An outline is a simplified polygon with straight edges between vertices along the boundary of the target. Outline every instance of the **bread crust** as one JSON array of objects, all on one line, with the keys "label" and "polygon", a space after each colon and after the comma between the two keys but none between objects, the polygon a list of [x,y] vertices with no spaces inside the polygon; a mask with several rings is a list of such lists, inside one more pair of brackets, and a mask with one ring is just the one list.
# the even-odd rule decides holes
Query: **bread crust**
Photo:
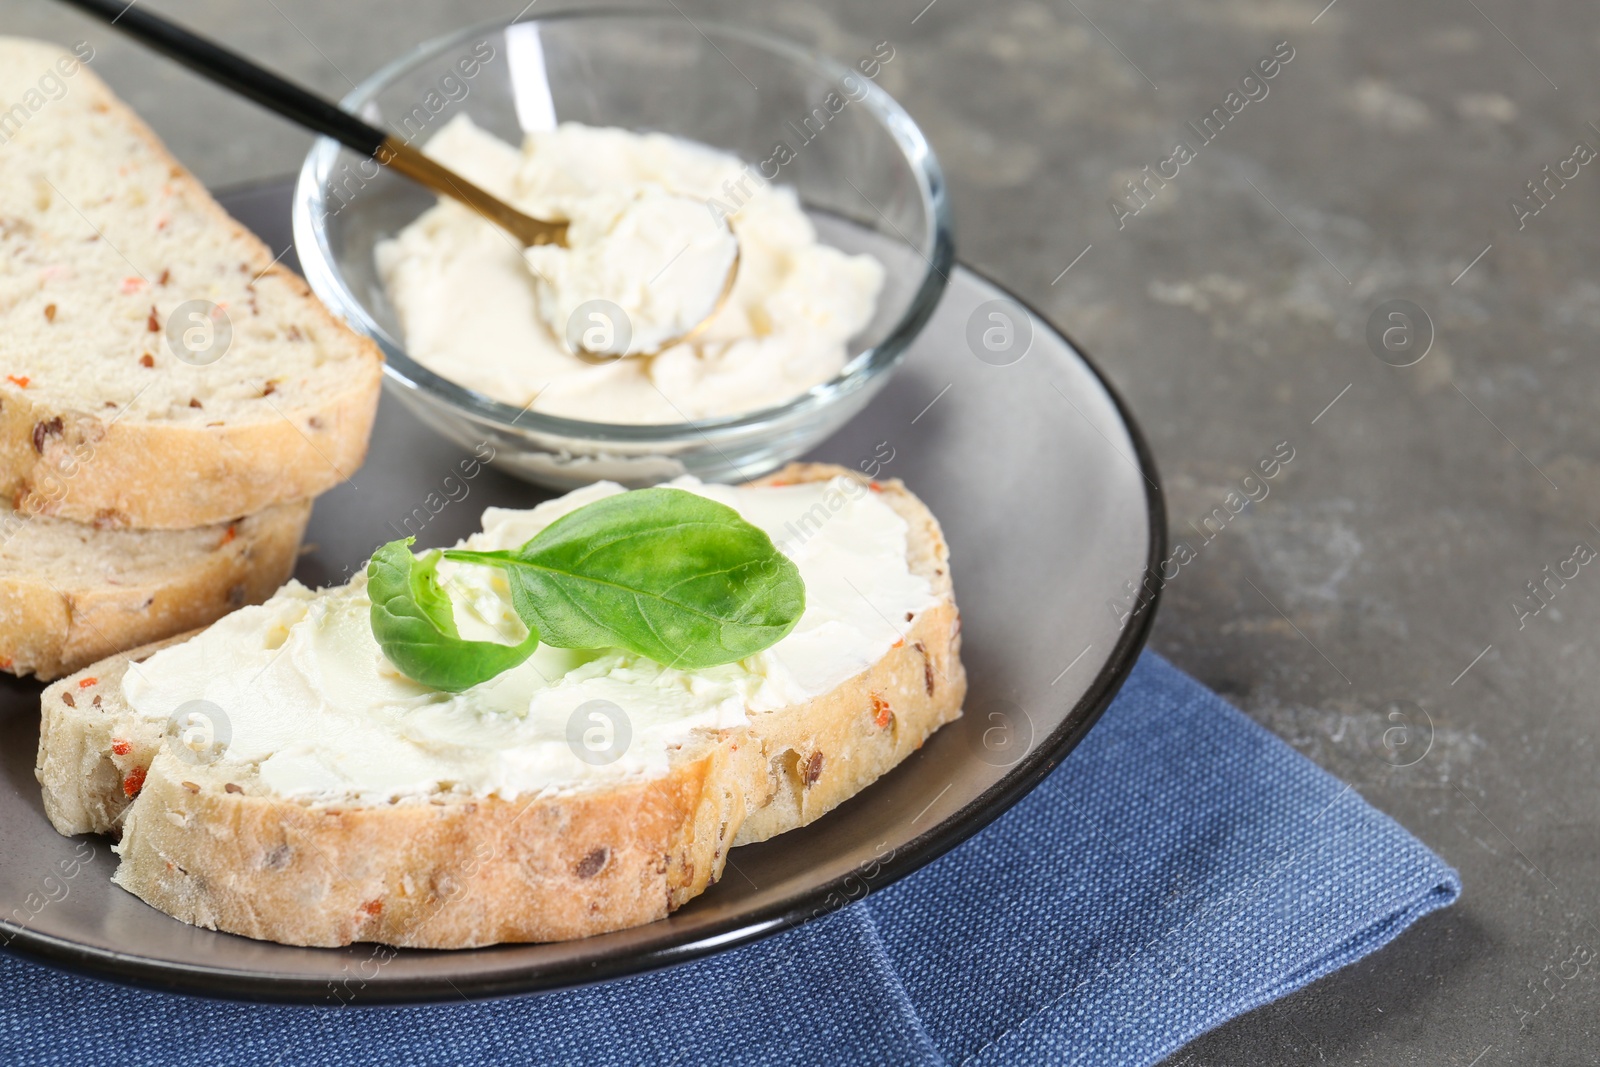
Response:
[{"label": "bread crust", "polygon": [[265,601],[292,575],[303,535],[311,510],[310,500],[278,505],[232,523],[211,527],[215,548],[136,581],[112,582],[94,565],[105,560],[85,560],[79,580],[53,582],[38,573],[0,571],[0,670],[50,681],[119,651],[207,625],[241,606]]},{"label": "bread crust", "polygon": [[897,480],[877,484],[832,464],[796,464],[749,484],[777,485],[826,480],[843,473],[879,496],[908,522],[908,559],[912,570],[926,578],[940,603],[909,621],[889,620],[904,629],[899,643],[870,670],[850,679],[808,705],[802,715],[787,709],[751,714],[751,731],[759,742],[769,781],[769,801],[749,815],[735,839],[734,846],[758,842],[811,822],[862,790],[919,748],[935,729],[960,716],[967,680],[959,656],[959,621],[942,530],[927,508]]},{"label": "bread crust", "polygon": [[[373,359],[357,365],[348,386],[314,407],[284,411],[269,421],[198,428],[108,418],[100,414],[35,404],[24,390],[0,388],[0,490],[20,513],[64,518],[114,528],[182,529],[220,523],[282,503],[307,500],[347,480],[364,462],[381,389],[381,359],[373,348]],[[257,285],[286,284],[311,293],[298,278],[274,266],[283,277],[263,278]],[[40,436],[35,429],[61,419],[61,432]],[[332,317],[317,303],[314,314],[332,324]]]},{"label": "bread crust", "polygon": [[848,470],[825,465],[794,465],[756,485],[852,477],[908,518],[910,561],[942,599],[917,617],[898,646],[872,667],[812,702],[752,716],[748,727],[699,733],[671,755],[668,775],[516,800],[446,796],[375,806],[303,803],[250,793],[250,787],[227,781],[227,763],[197,767],[164,745],[159,725],[107,726],[131,715],[87,715],[84,696],[120,705],[120,679],[127,666],[155,649],[113,658],[78,677],[55,683],[41,697],[44,722],[37,772],[52,822],[62,833],[122,832],[117,883],[166,913],[196,925],[294,945],[335,946],[364,941],[419,948],[454,948],[583,937],[662,919],[720,877],[731,847],[803,825],[855,794],[912,752],[939,726],[959,716],[966,683],[959,659],[959,621],[950,590],[946,545],[931,514],[899,482],[869,483]]},{"label": "bread crust", "polygon": [[[85,94],[94,110],[114,114],[169,170],[169,184],[215,227],[239,243],[244,267],[263,296],[280,296],[297,306],[296,316],[330,351],[338,347],[349,366],[348,378],[307,405],[264,407],[262,417],[245,422],[198,427],[120,417],[121,411],[85,410],[42,402],[12,381],[0,381],[0,491],[22,513],[54,516],[103,525],[158,529],[188,528],[228,521],[280,503],[308,499],[348,479],[364,460],[381,387],[383,356],[373,341],[352,331],[323,306],[303,280],[283,266],[255,235],[229,216],[202,185],[169,152],[150,128],[84,65],[74,76],[72,94]],[[64,54],[48,46],[33,45],[50,58]]]}]

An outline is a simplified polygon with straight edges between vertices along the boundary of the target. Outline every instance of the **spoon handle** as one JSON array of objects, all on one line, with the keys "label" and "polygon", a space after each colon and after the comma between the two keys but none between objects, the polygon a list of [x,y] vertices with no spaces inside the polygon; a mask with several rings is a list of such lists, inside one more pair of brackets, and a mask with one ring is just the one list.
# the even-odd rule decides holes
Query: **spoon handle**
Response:
[{"label": "spoon handle", "polygon": [[126,0],[61,0],[67,4],[104,21],[169,58],[296,123],[333,138],[353,150],[375,159],[387,134],[324,99],[258,65],[243,56]]},{"label": "spoon handle", "polygon": [[424,155],[421,151],[307,90],[258,65],[243,56],[127,0],[61,0],[68,5],[100,19],[182,65],[296,123],[324,135],[403,174],[439,194],[456,199],[489,218],[526,245],[564,242],[567,224],[533,219]]}]

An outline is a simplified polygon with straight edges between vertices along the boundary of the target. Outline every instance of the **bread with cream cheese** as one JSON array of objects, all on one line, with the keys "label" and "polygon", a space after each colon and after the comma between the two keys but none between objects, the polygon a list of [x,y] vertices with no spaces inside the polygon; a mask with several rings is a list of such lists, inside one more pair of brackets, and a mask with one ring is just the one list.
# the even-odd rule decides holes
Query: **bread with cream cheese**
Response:
[{"label": "bread with cream cheese", "polygon": [[[853,796],[915,751],[937,728],[959,716],[966,686],[946,545],[936,519],[898,481],[871,486],[907,524],[907,567],[929,583],[934,604],[906,622],[901,639],[870,667],[812,701],[749,715],[747,726],[698,731],[670,753],[665,775],[508,799],[451,793],[380,803],[293,800],[271,794],[250,766],[224,759],[210,764],[186,761],[164,739],[163,725],[134,716],[122,696],[121,679],[163,645],[117,656],[51,686],[42,695],[43,724],[37,770],[50,820],[61,833],[120,833],[118,884],[171,915],[195,925],[295,945],[334,946],[366,941],[427,949],[577,938],[660,920],[721,877],[729,848],[807,824]],[[855,473],[828,465],[794,465],[753,485],[826,481]]]},{"label": "bread with cream cheese", "polygon": [[120,527],[176,529],[226,522],[273,505],[309,498],[347,479],[363,461],[379,393],[382,358],[375,345],[337,321],[263,243],[232,219],[80,59],[51,45],[0,37],[0,102],[24,101],[0,117],[0,476],[0,493],[20,511]]},{"label": "bread with cream cheese", "polygon": [[236,521],[182,530],[117,530],[43,516],[22,516],[0,502],[0,670],[50,680],[122,650],[208,624],[243,605],[263,602],[291,575],[311,509],[309,500],[277,505]]}]

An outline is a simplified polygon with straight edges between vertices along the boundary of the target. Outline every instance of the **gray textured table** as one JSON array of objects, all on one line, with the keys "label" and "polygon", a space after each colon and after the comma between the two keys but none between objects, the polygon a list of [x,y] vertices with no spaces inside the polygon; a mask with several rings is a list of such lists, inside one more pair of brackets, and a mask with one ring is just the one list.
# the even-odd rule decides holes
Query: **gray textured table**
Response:
[{"label": "gray textured table", "polygon": [[[1574,145],[1600,149],[1600,17],[1577,0],[1438,0],[1400,5],[1363,0],[1196,0],[1186,3],[922,1],[743,4],[678,0],[687,16],[740,15],[850,59],[886,39],[895,50],[880,79],[926,128],[951,177],[961,255],[1049,313],[1093,353],[1127,394],[1152,440],[1168,487],[1174,535],[1196,551],[1169,586],[1153,644],[1389,812],[1462,871],[1466,896],[1367,961],[1200,1039],[1172,1064],[1580,1064],[1600,1061],[1600,775],[1595,775],[1600,569],[1569,562],[1580,542],[1600,548],[1600,432],[1596,428],[1600,173]],[[209,185],[221,186],[294,170],[308,138],[41,0],[0,0],[0,31],[96,45],[95,66]],[[403,48],[459,24],[513,14],[519,3],[161,2],[159,7],[334,95]],[[1395,298],[1417,304],[1432,322],[1432,349],[1411,367],[1397,331],[1385,363],[1368,344],[1369,318]],[[1265,498],[1226,523],[1202,523],[1280,441],[1296,455]],[[1240,84],[1277,49],[1274,78]],[[1526,588],[1564,567],[1575,578],[1550,578],[1541,602]]]}]

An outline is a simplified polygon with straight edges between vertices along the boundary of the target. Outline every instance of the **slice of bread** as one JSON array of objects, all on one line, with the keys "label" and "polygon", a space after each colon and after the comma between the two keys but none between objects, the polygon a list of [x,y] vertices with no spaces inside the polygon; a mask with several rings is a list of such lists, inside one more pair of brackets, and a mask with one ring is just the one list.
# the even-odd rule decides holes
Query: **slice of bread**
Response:
[{"label": "slice of bread", "polygon": [[[51,822],[63,833],[121,833],[118,884],[167,913],[195,925],[296,945],[335,946],[366,940],[408,947],[453,948],[583,937],[661,919],[721,876],[728,848],[807,824],[866,787],[916,750],[935,729],[959,716],[966,686],[945,543],[934,516],[898,482],[882,482],[875,489],[908,524],[908,566],[930,584],[937,603],[906,622],[902,640],[871,667],[810,702],[749,716],[748,726],[699,732],[670,754],[665,776],[627,780],[510,799],[443,794],[391,803],[305,803],[271,795],[249,764],[187,761],[164,738],[164,724],[138,719],[121,699],[121,678],[157,648],[112,658],[46,689],[37,773]],[[795,465],[755,484],[821,481],[854,473],[826,465]]]},{"label": "slice of bread", "polygon": [[234,522],[183,530],[114,530],[56,518],[23,516],[0,504],[0,670],[52,679],[118,651],[207,625],[238,607],[267,599],[292,573],[312,504],[304,500],[276,506]]},{"label": "slice of bread", "polygon": [[0,37],[0,106],[24,101],[0,119],[0,490],[19,510],[117,526],[181,528],[224,522],[278,503],[309,498],[347,479],[364,459],[381,381],[381,357],[375,345],[344,327],[258,239],[229,217],[132,112],[76,57],[43,43]]}]

